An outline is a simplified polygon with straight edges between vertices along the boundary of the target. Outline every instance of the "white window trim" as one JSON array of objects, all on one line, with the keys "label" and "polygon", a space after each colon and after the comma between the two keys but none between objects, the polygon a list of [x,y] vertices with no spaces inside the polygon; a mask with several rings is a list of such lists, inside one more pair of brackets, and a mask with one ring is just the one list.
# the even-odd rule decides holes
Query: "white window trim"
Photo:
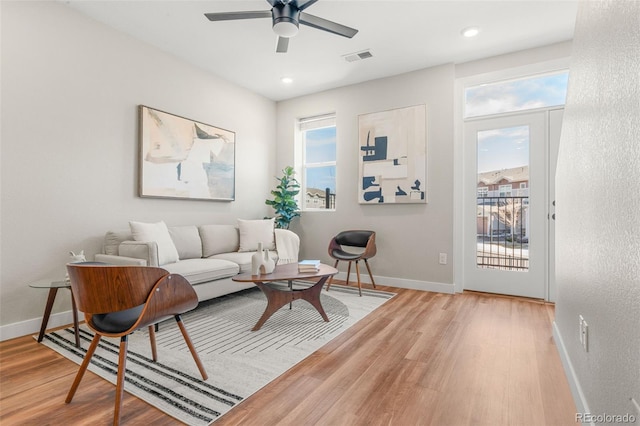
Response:
[{"label": "white window trim", "polygon": [[[299,203],[302,212],[335,212],[335,204],[333,209],[307,207],[305,201],[307,189],[306,174],[306,169],[332,166],[336,167],[336,176],[337,174],[337,161],[312,163],[306,164],[306,149],[305,132],[309,130],[314,130],[332,127],[335,127],[337,134],[336,113],[329,113],[315,116],[299,118],[297,121],[296,134],[297,132],[296,143],[299,148],[300,155],[295,157],[300,161],[295,167],[299,172],[301,188],[300,192]],[[336,177],[336,186],[337,184],[337,175]]]}]

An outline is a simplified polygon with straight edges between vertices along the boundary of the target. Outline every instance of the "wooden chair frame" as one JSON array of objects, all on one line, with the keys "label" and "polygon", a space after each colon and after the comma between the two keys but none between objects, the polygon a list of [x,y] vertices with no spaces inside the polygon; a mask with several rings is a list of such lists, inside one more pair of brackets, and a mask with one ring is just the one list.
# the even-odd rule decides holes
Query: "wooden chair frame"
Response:
[{"label": "wooden chair frame", "polygon": [[[197,295],[186,279],[180,275],[172,274],[161,268],[137,266],[119,266],[79,264],[68,264],[67,268],[75,301],[78,309],[85,313],[86,324],[95,334],[66,398],[65,403],[71,402],[102,336],[120,338],[120,346],[116,387],[116,397],[113,424],[117,426],[120,422],[128,344],[128,335],[139,328],[148,327],[153,361],[157,361],[155,334],[153,325],[173,316],[177,323],[203,379],[207,380],[208,376],[182,321],[180,315],[196,307],[198,303]],[[142,311],[133,325],[119,332],[108,332],[101,329],[93,321],[95,315],[116,312],[138,307],[143,305]]]},{"label": "wooden chair frame", "polygon": [[[373,286],[376,289],[376,285],[368,262],[368,259],[374,256],[377,252],[375,241],[376,234],[374,231],[352,230],[344,231],[332,238],[329,245],[328,250],[329,256],[335,259],[334,268],[336,268],[340,260],[347,261],[348,264],[346,285],[349,285],[349,280],[352,262],[355,262],[355,267],[356,271],[358,288],[360,297],[362,295],[361,288],[361,283],[359,265],[359,261],[363,260],[365,264]],[[343,245],[339,243],[341,234],[352,233],[353,232],[370,232],[369,236],[363,251],[358,257],[349,260],[336,258],[334,254],[335,251],[344,251]],[[327,285],[327,292],[332,284],[333,277],[332,275]]]}]

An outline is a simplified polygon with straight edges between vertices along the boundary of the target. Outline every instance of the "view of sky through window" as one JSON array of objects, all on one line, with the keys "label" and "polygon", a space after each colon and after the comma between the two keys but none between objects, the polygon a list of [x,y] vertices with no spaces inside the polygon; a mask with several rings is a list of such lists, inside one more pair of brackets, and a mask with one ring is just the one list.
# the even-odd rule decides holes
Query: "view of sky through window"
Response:
[{"label": "view of sky through window", "polygon": [[[307,188],[312,188],[321,189],[330,188],[332,192],[335,192],[335,182],[336,168],[335,164],[336,158],[336,127],[332,126],[305,131],[305,164],[307,165],[305,181]],[[321,163],[333,162],[335,165],[324,165]]]},{"label": "view of sky through window", "polygon": [[477,149],[477,172],[482,173],[492,171],[512,168],[529,165],[529,126],[516,126],[518,127],[503,128],[481,131],[477,133],[478,144]]},{"label": "view of sky through window", "polygon": [[560,73],[499,82],[470,87],[465,90],[465,117],[473,117],[553,106],[564,105],[566,98],[568,79],[568,71]]}]

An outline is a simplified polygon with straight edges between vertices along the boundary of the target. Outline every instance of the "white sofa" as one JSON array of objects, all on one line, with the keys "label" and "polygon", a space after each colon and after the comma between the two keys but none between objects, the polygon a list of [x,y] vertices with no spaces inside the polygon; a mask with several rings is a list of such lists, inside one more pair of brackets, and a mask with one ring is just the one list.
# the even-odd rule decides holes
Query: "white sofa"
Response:
[{"label": "white sofa", "polygon": [[280,264],[297,262],[300,238],[293,232],[282,229],[273,229],[273,221],[238,221],[239,225],[222,225],[180,226],[166,227],[163,222],[155,224],[141,224],[156,226],[151,234],[140,233],[133,227],[140,222],[131,222],[131,230],[111,231],[106,233],[103,248],[103,253],[95,255],[95,260],[109,264],[126,265],[160,266],[171,273],[183,275],[192,285],[198,296],[199,302],[251,287],[253,283],[241,283],[232,281],[232,277],[238,274],[251,272],[251,258],[257,248],[257,241],[262,242],[265,248],[270,248],[269,255]]}]

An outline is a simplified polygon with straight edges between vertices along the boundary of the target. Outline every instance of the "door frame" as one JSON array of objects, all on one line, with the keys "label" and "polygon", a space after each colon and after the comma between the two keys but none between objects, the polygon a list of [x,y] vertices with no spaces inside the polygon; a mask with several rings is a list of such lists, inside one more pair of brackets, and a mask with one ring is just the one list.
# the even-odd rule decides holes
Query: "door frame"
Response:
[{"label": "door frame", "polygon": [[[548,129],[548,112],[546,108],[541,108],[470,119],[465,122],[465,153],[466,159],[463,208],[464,233],[462,238],[463,242],[465,275],[471,281],[465,287],[474,290],[541,299],[546,298],[548,291],[548,227],[547,214],[549,180],[548,159],[549,134]],[[529,205],[531,229],[535,233],[531,241],[529,257],[530,263],[529,269],[525,271],[504,270],[491,268],[478,268],[476,264],[476,237],[477,233],[475,215],[477,208],[477,167],[477,131],[512,128],[526,125],[529,129],[529,195]]]},{"label": "door frame", "polygon": [[[470,86],[529,76],[541,73],[560,71],[569,69],[569,57],[562,58],[523,65],[510,68],[499,67],[505,62],[496,62],[497,66],[492,66],[491,61],[481,64],[473,68],[484,71],[476,74],[468,73],[455,79],[454,86],[454,134],[453,155],[454,159],[453,170],[454,210],[453,247],[454,292],[464,292],[465,278],[464,266],[465,260],[463,239],[464,233],[464,219],[465,201],[464,190],[465,174],[464,160],[465,156],[464,143],[464,89]],[[555,286],[548,276],[553,271],[547,271],[547,283],[545,287],[545,300],[554,301]],[[542,110],[554,110],[560,107],[549,107]]]}]

